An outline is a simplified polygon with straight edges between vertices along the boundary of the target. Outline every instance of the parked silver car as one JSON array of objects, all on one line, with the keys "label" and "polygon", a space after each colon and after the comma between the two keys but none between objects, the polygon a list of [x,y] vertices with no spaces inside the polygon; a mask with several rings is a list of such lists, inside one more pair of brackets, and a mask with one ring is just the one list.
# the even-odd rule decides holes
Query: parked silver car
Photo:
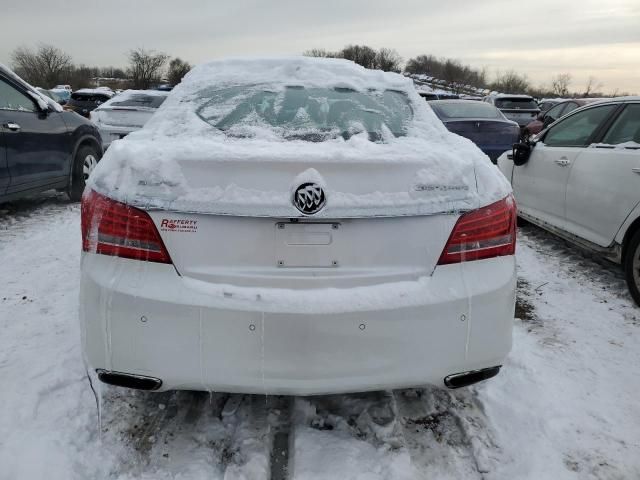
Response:
[{"label": "parked silver car", "polygon": [[114,140],[123,138],[130,133],[143,127],[168,96],[169,92],[153,90],[126,90],[103,104],[90,113],[90,119],[99,128],[105,150]]}]

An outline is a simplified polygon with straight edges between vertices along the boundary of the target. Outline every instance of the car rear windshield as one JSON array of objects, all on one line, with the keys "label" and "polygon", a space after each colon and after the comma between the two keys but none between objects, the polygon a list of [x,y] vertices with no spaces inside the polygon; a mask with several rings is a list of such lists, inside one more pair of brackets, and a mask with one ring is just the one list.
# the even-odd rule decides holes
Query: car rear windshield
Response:
[{"label": "car rear windshield", "polygon": [[295,86],[273,87],[262,85],[247,85],[218,89],[205,89],[198,94],[205,101],[196,111],[198,116],[211,125],[234,137],[276,136],[288,140],[297,139],[318,142],[339,137],[346,139],[356,134],[367,133],[370,141],[383,142],[392,138],[406,135],[407,127],[413,117],[413,111],[406,93],[393,90],[370,90],[363,92],[347,88],[307,88]]},{"label": "car rear windshield", "polygon": [[155,95],[135,94],[137,95],[126,96],[121,99],[115,98],[109,103],[109,106],[114,107],[141,107],[157,109],[166,100],[166,96],[162,95]]},{"label": "car rear windshield", "polygon": [[71,98],[72,101],[79,102],[102,103],[110,99],[110,97],[106,95],[89,93],[80,93],[74,92],[76,93],[72,93]]},{"label": "car rear windshield", "polygon": [[431,103],[432,107],[440,118],[475,118],[498,119],[503,119],[503,116],[498,109],[487,103],[475,102],[452,102],[448,103]]},{"label": "car rear windshield", "polygon": [[502,109],[526,109],[537,110],[538,108],[537,104],[533,99],[525,98],[500,98],[495,101],[495,107]]}]

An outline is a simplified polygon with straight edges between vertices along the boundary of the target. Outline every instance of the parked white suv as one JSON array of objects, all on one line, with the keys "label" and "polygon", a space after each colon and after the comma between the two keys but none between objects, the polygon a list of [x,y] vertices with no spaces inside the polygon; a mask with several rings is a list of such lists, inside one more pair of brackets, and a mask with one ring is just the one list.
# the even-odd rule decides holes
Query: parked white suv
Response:
[{"label": "parked white suv", "polygon": [[102,381],[113,384],[148,389],[189,389],[252,393],[311,394],[373,390],[433,384],[457,388],[496,375],[510,349],[515,297],[515,206],[508,183],[475,144],[448,131],[418,95],[411,80],[400,75],[368,70],[346,60],[297,58],[216,61],[193,69],[143,128],[112,144],[92,176],[82,204],[81,315],[85,356]]},{"label": "parked white suv", "polygon": [[599,253],[623,266],[630,291],[635,301],[640,305],[640,97],[616,99],[578,109],[560,119],[538,135],[531,144],[518,144],[513,152],[499,157],[498,165],[503,174],[511,181],[521,217],[555,233],[568,240]]}]

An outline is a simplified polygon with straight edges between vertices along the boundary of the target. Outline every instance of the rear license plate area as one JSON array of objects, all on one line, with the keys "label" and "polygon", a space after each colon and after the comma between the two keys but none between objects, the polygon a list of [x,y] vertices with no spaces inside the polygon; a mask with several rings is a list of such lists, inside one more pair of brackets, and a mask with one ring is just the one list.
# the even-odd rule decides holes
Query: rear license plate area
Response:
[{"label": "rear license plate area", "polygon": [[334,268],[339,266],[339,259],[337,255],[336,240],[341,228],[340,223],[295,223],[279,222],[275,224],[276,256],[276,265],[281,268]]}]

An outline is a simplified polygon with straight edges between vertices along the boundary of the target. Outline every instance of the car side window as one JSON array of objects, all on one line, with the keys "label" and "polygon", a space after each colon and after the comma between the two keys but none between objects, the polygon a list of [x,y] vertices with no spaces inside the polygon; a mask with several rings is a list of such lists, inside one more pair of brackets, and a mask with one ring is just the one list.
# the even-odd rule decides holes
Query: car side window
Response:
[{"label": "car side window", "polygon": [[560,118],[560,114],[562,110],[565,106],[564,104],[560,104],[555,106],[548,110],[545,116],[552,119],[556,120],[556,119]]},{"label": "car side window", "polygon": [[552,147],[581,147],[586,146],[594,133],[597,129],[613,110],[618,105],[606,105],[588,109],[570,116],[551,128],[544,138],[542,143]]},{"label": "car side window", "polygon": [[24,94],[8,83],[1,79],[0,80],[0,110],[24,111],[27,112],[36,112],[37,108],[34,100]]},{"label": "car side window", "polygon": [[565,115],[571,112],[577,108],[578,106],[576,103],[572,102],[567,104],[566,103],[566,107],[564,111],[563,110],[563,115]]},{"label": "car side window", "polygon": [[640,104],[629,104],[618,117],[613,124],[604,137],[602,143],[614,145],[630,142],[634,142],[640,144]]}]

